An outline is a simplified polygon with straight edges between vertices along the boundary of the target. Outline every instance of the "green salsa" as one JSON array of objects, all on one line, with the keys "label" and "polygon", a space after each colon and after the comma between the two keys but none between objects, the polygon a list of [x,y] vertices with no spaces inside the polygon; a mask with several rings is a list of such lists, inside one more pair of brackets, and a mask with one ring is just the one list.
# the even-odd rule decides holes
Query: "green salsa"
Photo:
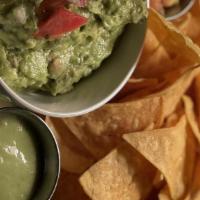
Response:
[{"label": "green salsa", "polygon": [[88,4],[84,8],[80,8],[71,3],[67,9],[87,18],[88,20],[87,24],[69,33],[64,34],[61,38],[53,39],[48,38],[36,39],[32,34],[37,31],[38,20],[35,11],[43,0],[1,0],[0,7],[0,75],[11,87],[20,88],[27,88],[37,90],[41,90],[49,92],[53,95],[61,94],[70,91],[73,87],[80,79],[89,75],[94,70],[100,66],[103,60],[109,56],[112,52],[115,42],[124,29],[127,24],[132,23],[138,23],[147,16],[146,0],[88,0]]},{"label": "green salsa", "polygon": [[1,114],[0,117],[0,200],[26,200],[31,199],[32,192],[33,192],[37,177],[38,168],[37,155],[36,147],[32,137],[31,131],[25,122],[21,119],[17,117],[7,114]]}]

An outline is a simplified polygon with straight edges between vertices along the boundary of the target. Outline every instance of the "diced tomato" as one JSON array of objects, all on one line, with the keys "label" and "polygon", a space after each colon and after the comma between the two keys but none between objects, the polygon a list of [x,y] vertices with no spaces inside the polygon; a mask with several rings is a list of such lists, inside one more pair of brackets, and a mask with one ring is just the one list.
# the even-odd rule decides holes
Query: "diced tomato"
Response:
[{"label": "diced tomato", "polygon": [[63,34],[67,32],[70,32],[78,28],[87,23],[87,18],[84,17],[74,13],[68,10],[63,7],[60,7],[46,20],[39,23],[38,30],[34,35],[36,37],[44,37],[48,36],[54,38],[56,38]]}]

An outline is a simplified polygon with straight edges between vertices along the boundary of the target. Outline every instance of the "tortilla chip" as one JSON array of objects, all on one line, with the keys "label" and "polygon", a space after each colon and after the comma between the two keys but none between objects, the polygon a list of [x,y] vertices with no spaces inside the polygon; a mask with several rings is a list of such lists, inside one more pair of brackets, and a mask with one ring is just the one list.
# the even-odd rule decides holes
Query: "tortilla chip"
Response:
[{"label": "tortilla chip", "polygon": [[198,158],[194,174],[193,179],[194,180],[191,188],[190,193],[188,196],[188,199],[193,200],[199,200],[200,198],[200,157],[198,157]]},{"label": "tortilla chip", "polygon": [[75,174],[69,173],[68,173],[65,171],[61,171],[61,175],[58,184],[58,186],[52,199],[53,200],[90,200],[90,199],[84,192],[78,180],[79,178],[79,176]]},{"label": "tortilla chip", "polygon": [[130,84],[131,88],[132,89],[136,90],[145,88],[146,87],[150,87],[154,86],[158,84],[158,80],[156,79],[147,79],[139,78],[141,79],[134,78],[132,78],[128,80],[128,84]]},{"label": "tortilla chip", "polygon": [[[140,90],[133,93],[129,93],[126,97],[121,99],[120,102],[124,102],[129,101],[132,99],[143,98],[141,97],[147,96],[151,94],[158,93],[166,89],[172,85],[186,73],[191,70],[186,69],[175,69],[175,70],[165,73],[162,76],[162,80],[158,80],[158,84],[153,87],[143,88]],[[198,64],[190,68],[192,69],[200,67],[200,65]]]},{"label": "tortilla chip", "polygon": [[[153,33],[158,41],[160,42],[160,46],[154,51],[150,50],[149,53],[145,52],[145,55],[141,57],[139,66],[136,69],[134,75],[139,78],[139,77],[148,78],[161,78],[166,73],[172,71],[176,69],[180,69],[182,71],[192,67],[193,66],[198,63],[200,63],[200,51],[199,47],[192,42],[189,38],[185,36],[169,22],[168,22],[161,16],[154,11],[150,9],[148,24],[149,28]],[[153,36],[147,33],[147,37],[151,37]],[[145,46],[144,49],[145,51]]]},{"label": "tortilla chip", "polygon": [[160,192],[158,196],[159,198],[159,200],[172,200],[171,196],[170,195],[169,189],[168,188],[166,184]]},{"label": "tortilla chip", "polygon": [[[139,63],[139,67],[138,65],[133,75],[139,78],[148,77],[147,71],[146,70],[146,66],[158,66],[163,58],[167,59],[165,60],[169,59],[168,53],[167,52],[163,47],[158,40],[157,36],[154,34],[152,30],[148,28],[146,34],[145,40],[144,42],[144,46],[141,57]],[[154,72],[154,68],[157,68],[155,67],[151,68],[148,69],[149,70],[153,70]],[[152,75],[152,72],[151,73]]]},{"label": "tortilla chip", "polygon": [[56,140],[58,143],[59,145],[62,141],[61,138],[57,130],[56,129],[56,128],[52,120],[53,119],[47,116],[45,119],[45,121],[49,127],[52,131],[54,136],[55,136]]},{"label": "tortilla chip", "polygon": [[183,117],[184,111],[184,107],[182,102],[180,102],[176,108],[176,110],[166,118],[164,123],[162,127],[165,128],[169,128],[177,125],[177,124],[180,119],[182,115]]},{"label": "tortilla chip", "polygon": [[146,34],[145,40],[144,43],[145,45],[142,53],[144,57],[147,57],[149,55],[148,52],[152,52],[153,54],[154,50],[155,52],[158,47],[159,49],[160,43],[158,39],[151,29],[148,28]]},{"label": "tortilla chip", "polygon": [[186,13],[188,14],[179,19],[175,21],[174,22],[174,23],[182,32],[190,37],[193,41],[199,45],[200,45],[200,25],[199,27],[200,23],[200,5],[199,1],[196,1],[190,12]]},{"label": "tortilla chip", "polygon": [[[199,47],[195,44],[193,43],[191,39],[185,36],[174,26],[170,22],[166,21],[164,17],[163,17],[151,9],[150,14],[151,20],[149,20],[149,24],[150,28],[153,32],[155,35],[159,35],[160,37],[158,38],[159,40],[168,52],[174,56],[177,55],[176,59],[174,59],[175,63],[179,63],[179,65],[184,64],[181,67],[185,66],[190,66],[200,62],[200,58],[200,54],[199,56],[200,51]],[[180,66],[175,66],[179,68],[180,68]]]},{"label": "tortilla chip", "polygon": [[117,103],[120,103],[129,102],[133,100],[141,99],[148,96],[153,94],[156,93],[157,93],[163,90],[168,86],[169,86],[169,84],[165,79],[164,81],[158,82],[158,84],[149,87],[143,88],[132,93],[131,92],[124,97],[120,99],[119,99]]},{"label": "tortilla chip", "polygon": [[166,120],[164,125],[163,126],[163,127],[168,128],[176,125],[178,121],[180,118],[178,114],[176,113],[172,113]]},{"label": "tortilla chip", "polygon": [[195,109],[197,114],[198,120],[198,124],[200,128],[200,73],[195,79],[194,85],[194,89],[195,103]]},{"label": "tortilla chip", "polygon": [[157,173],[154,179],[153,184],[154,188],[159,189],[161,189],[165,181],[163,174],[159,171],[157,171]]},{"label": "tortilla chip", "polygon": [[[164,118],[174,112],[175,109],[178,104],[179,103],[182,96],[186,91],[191,84],[191,83],[197,75],[198,74],[200,73],[200,67],[195,67],[193,68],[188,70],[177,80],[171,85],[169,86],[165,89],[146,98],[151,98],[158,97],[162,98],[163,104],[163,114]],[[135,99],[135,95],[131,95],[121,100],[124,101],[130,101]]]},{"label": "tortilla chip", "polygon": [[[160,92],[160,94],[160,95],[163,99],[163,104],[164,108],[163,109],[163,113],[164,117],[169,116],[175,109],[179,102],[181,97],[185,92],[188,88],[197,74],[200,72],[200,68],[198,66],[197,68],[191,69],[189,70],[185,73],[173,84],[165,90]],[[159,95],[159,94],[155,94],[155,95]]]},{"label": "tortilla chip", "polygon": [[131,147],[127,144],[124,143],[118,148],[114,150],[109,154],[93,166],[81,176],[80,181],[81,184],[86,193],[94,200],[124,200],[131,199],[138,200],[145,199],[151,190],[152,188],[152,183],[156,173],[156,169],[146,160],[137,152]]},{"label": "tortilla chip", "polygon": [[196,117],[194,111],[194,105],[192,99],[188,96],[183,96],[183,101],[184,103],[186,116],[188,121],[195,136],[199,143],[200,145],[200,132],[197,122]]},{"label": "tortilla chip", "polygon": [[114,97],[115,98],[110,101],[113,102],[117,102],[121,99],[128,95],[135,93],[139,90],[141,90],[147,88],[155,88],[157,86],[158,82],[158,80],[156,79],[143,79],[131,78],[126,84],[123,88],[117,95],[118,96]]},{"label": "tortilla chip", "polygon": [[[50,127],[55,135],[56,138],[59,145],[60,152],[61,156],[61,168],[65,170],[72,173],[81,173],[85,171],[87,169],[95,162],[94,158],[89,154],[87,153],[85,149],[81,148],[82,145],[77,141],[76,140],[78,139],[72,139],[73,133],[71,137],[67,137],[71,134],[70,132],[62,121],[61,119],[57,119],[46,117],[46,122]],[[69,142],[67,141],[70,140]]]},{"label": "tortilla chip", "polygon": [[[163,67],[165,70],[166,66],[162,63],[165,61],[168,63],[169,63],[170,57],[168,53],[164,47],[160,44],[156,49],[149,51],[148,46],[147,48],[145,42],[144,45],[144,49],[142,55],[141,55],[139,63],[136,69],[133,74],[135,77],[142,78],[142,77],[147,78],[157,78],[161,79],[162,75],[163,74],[158,75],[162,69]],[[146,37],[150,37],[147,33]]]},{"label": "tortilla chip", "polygon": [[121,136],[125,133],[142,130],[151,126],[153,128],[160,127],[162,122],[161,121],[162,102],[160,97],[155,97],[150,99],[146,98],[138,100],[133,102],[113,104],[108,104],[99,109],[95,111],[79,117],[63,119],[71,131],[82,143],[89,151],[94,157],[98,159],[104,156],[114,148],[121,142]]},{"label": "tortilla chip", "polygon": [[[188,146],[187,142],[188,134],[187,126],[185,116],[183,116],[175,127],[170,128],[166,128],[155,130],[150,131],[138,132],[133,133],[124,135],[123,138],[130,144],[148,160],[156,167],[157,167],[164,176],[167,182],[169,187],[170,193],[173,199],[179,199],[185,194],[186,190],[187,184],[190,183],[191,177],[187,177],[191,172],[191,163],[188,163],[188,159],[194,160],[195,150],[194,148],[190,149],[191,153],[190,158],[188,158]],[[190,166],[185,166],[186,162]]]},{"label": "tortilla chip", "polygon": [[182,17],[177,19],[173,21],[173,24],[183,33],[187,35],[190,35],[188,34],[189,32],[188,28],[192,25],[190,24],[193,24],[192,19],[193,21],[193,16],[191,12],[189,12],[183,16]]},{"label": "tortilla chip", "polygon": [[173,113],[181,99],[182,96],[190,85],[196,74],[200,72],[200,68],[195,68],[189,70],[183,75],[173,84],[165,90],[155,94],[137,100],[131,99],[131,95],[129,98],[129,102],[123,103],[112,104],[108,104],[97,110],[88,114],[78,117],[72,118],[68,118],[64,119],[64,121],[70,130],[80,141],[89,151],[94,157],[98,159],[103,157],[111,150],[117,146],[121,141],[121,136],[126,133],[143,130],[151,128],[158,128],[162,125],[164,118],[168,116]]}]

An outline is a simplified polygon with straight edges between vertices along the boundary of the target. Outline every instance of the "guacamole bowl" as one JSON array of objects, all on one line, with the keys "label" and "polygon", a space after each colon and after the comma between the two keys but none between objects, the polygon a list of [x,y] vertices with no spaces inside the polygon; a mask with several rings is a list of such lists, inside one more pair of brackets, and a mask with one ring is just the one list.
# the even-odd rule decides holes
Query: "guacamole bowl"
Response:
[{"label": "guacamole bowl", "polygon": [[125,29],[123,33],[118,40],[112,53],[102,64],[100,68],[95,71],[89,76],[85,78],[75,85],[74,89],[70,92],[62,95],[59,95],[55,97],[45,93],[41,92],[31,92],[26,90],[22,91],[15,91],[8,86],[1,78],[0,83],[2,89],[13,101],[19,105],[37,113],[50,116],[57,117],[67,117],[78,116],[89,112],[94,110],[98,108],[109,101],[116,95],[129,79],[135,68],[141,52],[143,45],[147,25],[147,21],[144,20],[137,24],[129,24]]},{"label": "guacamole bowl", "polygon": [[33,113],[23,109],[11,107],[0,108],[0,130],[1,128],[0,137],[0,175],[1,179],[0,184],[0,199],[22,199],[45,200],[49,200],[53,194],[57,183],[60,171],[60,157],[57,143],[51,131],[43,120]]}]

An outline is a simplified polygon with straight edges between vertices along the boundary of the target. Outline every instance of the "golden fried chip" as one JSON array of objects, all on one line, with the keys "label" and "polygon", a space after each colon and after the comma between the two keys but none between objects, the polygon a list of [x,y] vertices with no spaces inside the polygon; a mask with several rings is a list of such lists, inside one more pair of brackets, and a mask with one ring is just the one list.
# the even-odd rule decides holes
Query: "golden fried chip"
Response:
[{"label": "golden fried chip", "polygon": [[190,24],[193,24],[192,19],[193,21],[193,16],[191,12],[188,12],[187,14],[173,21],[173,24],[183,33],[189,36],[188,32],[189,34],[189,32],[188,28],[192,25]]},{"label": "golden fried chip", "polygon": [[116,102],[128,95],[135,93],[139,90],[141,90],[147,88],[155,88],[157,86],[158,82],[158,80],[156,79],[143,79],[131,78],[117,95],[111,102]]},{"label": "golden fried chip", "polygon": [[[148,78],[160,78],[166,73],[172,71],[176,69],[180,69],[182,71],[187,69],[200,62],[200,51],[199,47],[192,42],[189,38],[185,36],[169,22],[168,22],[161,16],[152,10],[150,10],[149,18],[148,23],[149,29],[152,31],[156,38],[160,42],[160,46],[153,53],[151,49],[148,54],[146,51],[144,56],[141,57],[140,64],[136,69],[134,75],[139,78],[139,77]],[[152,37],[149,33],[146,37]]]},{"label": "golden fried chip", "polygon": [[195,166],[196,162],[195,164],[196,159],[197,145],[196,138],[195,138],[193,133],[189,125],[187,128],[187,142],[186,153],[185,170],[185,175],[184,177],[187,189],[188,191],[188,189],[191,185],[193,181],[193,174]]},{"label": "golden fried chip", "polygon": [[172,113],[166,120],[164,126],[166,128],[168,128],[176,125],[179,119],[179,115],[176,113]]},{"label": "golden fried chip", "polygon": [[129,145],[125,143],[118,148],[114,150],[101,160],[93,166],[81,176],[80,181],[81,184],[86,193],[90,196],[92,200],[128,200],[126,199],[134,200],[138,200],[145,199],[151,190],[152,188],[152,183],[156,173],[156,169],[136,151]]},{"label": "golden fried chip", "polygon": [[137,90],[140,89],[147,88],[145,87],[150,87],[154,86],[158,84],[158,80],[156,79],[147,79],[139,78],[141,79],[134,78],[130,78],[132,79],[129,79],[127,83],[131,89]]},{"label": "golden fried chip", "polygon": [[61,175],[59,180],[57,188],[53,197],[52,200],[90,200],[90,199],[84,192],[79,182],[79,176],[75,174],[69,173],[68,173],[65,171],[61,171]]},{"label": "golden fried chip", "polygon": [[58,142],[61,156],[61,168],[65,170],[72,173],[81,173],[83,172],[93,164],[95,160],[94,159],[90,154],[89,155],[76,138],[74,140],[74,135],[70,133],[70,132],[62,121],[61,119],[57,119],[46,117],[46,122],[51,128],[56,137],[57,141]]},{"label": "golden fried chip", "polygon": [[200,128],[200,74],[195,78],[194,85],[194,89],[195,103],[195,107],[198,119],[198,124]]},{"label": "golden fried chip", "polygon": [[[173,112],[180,101],[180,100],[182,96],[186,91],[191,84],[191,83],[200,71],[200,67],[195,67],[193,68],[188,70],[171,85],[169,86],[165,89],[146,98],[151,98],[158,97],[162,98],[163,104],[164,107],[162,112],[163,112],[164,117],[165,117],[169,115]],[[131,101],[135,99],[135,95],[136,94],[125,97],[122,101]]]},{"label": "golden fried chip", "polygon": [[176,110],[166,118],[164,123],[163,126],[164,128],[168,128],[171,127],[176,126],[181,117],[182,115],[183,117],[184,111],[184,107],[182,102],[180,102],[176,108]]},{"label": "golden fried chip", "polygon": [[59,146],[62,141],[60,136],[57,130],[56,129],[56,128],[52,120],[53,119],[47,116],[45,119],[45,121],[52,131],[54,136],[55,136],[57,143],[58,141]]},{"label": "golden fried chip", "polygon": [[174,21],[174,23],[182,32],[190,37],[193,41],[199,45],[200,45],[200,28],[199,24],[200,20],[200,2],[198,1],[196,1],[196,2],[191,10],[186,15],[181,18]]},{"label": "golden fried chip", "polygon": [[144,45],[145,43],[144,48],[142,53],[144,57],[146,57],[150,54],[148,53],[151,52],[153,53],[160,45],[160,43],[155,35],[152,30],[148,28],[147,30],[145,39],[144,43]]},{"label": "golden fried chip", "polygon": [[[139,64],[133,74],[135,76],[139,78],[143,77],[146,78],[161,78],[163,74],[159,74],[163,67],[165,69],[166,67],[166,63],[169,63],[170,59],[170,57],[168,53],[164,47],[160,44],[155,50],[151,51],[150,50],[145,48],[145,43],[144,46],[144,50],[140,58]],[[146,37],[150,37],[147,33]],[[165,64],[163,64],[164,62]]]},{"label": "golden fried chip", "polygon": [[98,159],[105,155],[119,144],[121,140],[121,136],[126,133],[148,129],[151,127],[152,129],[161,127],[164,118],[168,116],[173,113],[181,99],[182,96],[190,85],[196,74],[200,72],[200,68],[195,68],[189,70],[183,75],[173,84],[165,90],[155,94],[140,99],[134,100],[129,96],[126,103],[108,104],[97,110],[88,114],[79,117],[71,118],[64,119],[71,132],[78,138],[85,147],[92,154]]},{"label": "golden fried chip", "polygon": [[195,136],[199,143],[200,143],[200,132],[197,122],[196,117],[194,111],[194,105],[192,99],[188,96],[183,96],[183,101],[184,103],[186,116],[188,121]]},{"label": "golden fried chip", "polygon": [[199,200],[200,198],[200,158],[198,155],[198,159],[197,161],[195,170],[193,178],[193,181],[188,197],[185,199],[190,200]]},{"label": "golden fried chip", "polygon": [[104,156],[114,148],[121,142],[121,138],[122,134],[135,131],[143,130],[150,127],[154,128],[156,127],[160,127],[161,123],[162,107],[162,102],[160,97],[155,97],[150,99],[146,98],[138,100],[133,102],[113,104],[108,104],[99,109],[95,111],[79,117],[63,119],[69,128],[73,133],[82,143],[89,151],[92,154],[98,159]]},{"label": "golden fried chip", "polygon": [[159,171],[157,171],[157,173],[154,179],[153,184],[154,188],[158,189],[157,190],[161,189],[163,185],[165,182],[165,180],[163,174]]},{"label": "golden fried chip", "polygon": [[[146,34],[145,40],[144,42],[144,46],[140,60],[140,65],[147,66],[148,65],[150,66],[155,65],[156,67],[156,63],[160,64],[160,58],[161,60],[164,56],[168,57],[168,55],[166,51],[160,44],[160,43],[154,33],[148,27]],[[137,66],[136,70],[133,75],[137,77],[147,77],[147,73],[146,70],[143,71],[143,69],[141,66]],[[149,68],[152,70],[155,70],[153,69]],[[145,66],[144,68],[145,69]]]},{"label": "golden fried chip", "polygon": [[[200,51],[199,47],[193,43],[191,39],[185,36],[169,22],[166,21],[162,16],[157,14],[155,11],[151,10],[150,12],[150,16],[149,25],[154,34],[158,36],[159,35],[158,39],[169,53],[173,55],[173,54],[177,56],[173,58],[175,62],[179,64],[177,67],[179,68],[184,66],[186,67],[194,65],[195,63],[199,63],[200,55],[199,56]],[[179,65],[183,64],[183,66]]]},{"label": "golden fried chip", "polygon": [[188,70],[186,73],[185,73],[173,84],[165,90],[160,92],[160,94],[162,97],[163,98],[164,110],[163,109],[164,116],[166,116],[170,115],[174,111],[180,100],[180,99],[182,96],[186,91],[194,79],[196,75],[200,72],[200,68],[199,67]]},{"label": "golden fried chip", "polygon": [[160,192],[158,196],[159,198],[159,200],[172,200],[171,196],[170,195],[169,189],[168,189],[167,185],[165,185]]},{"label": "golden fried chip", "polygon": [[118,99],[118,103],[125,102],[129,102],[133,100],[141,99],[155,93],[157,93],[163,90],[168,86],[169,86],[169,83],[168,82],[164,80],[164,81],[159,82],[155,85],[153,87],[153,85],[149,87],[143,88],[132,93],[131,92],[124,97],[119,100]]},{"label": "golden fried chip", "polygon": [[[185,116],[183,116],[175,127],[170,128],[166,128],[155,130],[150,131],[138,132],[133,133],[124,135],[123,138],[130,144],[148,160],[156,167],[157,167],[164,176],[168,184],[169,189],[171,195],[173,199],[180,199],[184,195],[187,190],[187,187],[191,180],[191,171],[192,165],[187,161],[194,161],[195,157],[195,145],[189,146],[193,141],[194,137],[188,144],[188,138],[189,136]],[[190,152],[189,158],[188,156],[188,152]]]}]

